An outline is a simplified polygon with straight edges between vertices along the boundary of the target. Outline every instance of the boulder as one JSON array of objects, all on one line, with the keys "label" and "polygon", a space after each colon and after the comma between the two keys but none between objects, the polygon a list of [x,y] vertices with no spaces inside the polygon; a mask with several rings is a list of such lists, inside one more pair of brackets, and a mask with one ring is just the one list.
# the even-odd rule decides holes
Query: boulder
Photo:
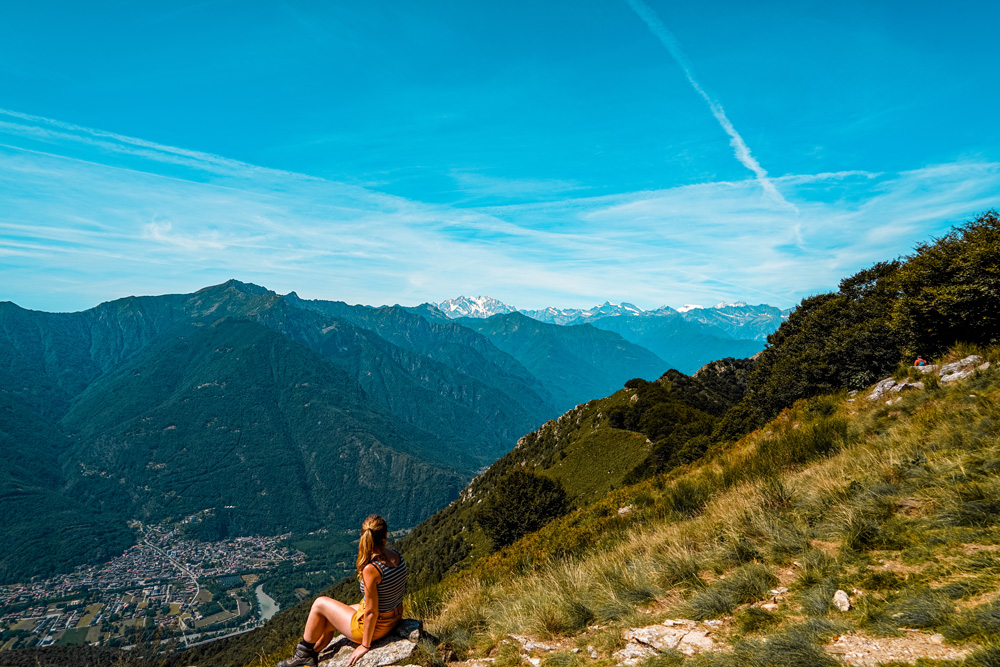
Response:
[{"label": "boulder", "polygon": [[944,365],[940,369],[939,373],[942,383],[949,383],[965,379],[971,376],[975,371],[977,366],[984,365],[982,357],[978,355],[970,355],[959,361]]},{"label": "boulder", "polygon": [[711,629],[697,629],[697,623],[693,621],[681,620],[667,621],[663,624],[625,630],[624,637],[629,643],[638,643],[660,651],[676,650],[690,656],[706,650],[712,650],[715,641],[710,637]]},{"label": "boulder", "polygon": [[936,365],[926,365],[922,366],[917,366],[915,367],[921,374],[926,374],[937,371],[939,367]]},{"label": "boulder", "polygon": [[647,659],[657,655],[658,651],[648,646],[636,641],[630,641],[621,649],[614,652],[613,657],[618,665],[623,665],[634,666]]},{"label": "boulder", "polygon": [[899,393],[910,390],[923,390],[925,387],[924,383],[920,381],[913,382],[903,381],[892,387],[890,391],[897,393]]},{"label": "boulder", "polygon": [[879,400],[896,385],[896,381],[892,378],[886,378],[875,385],[874,389],[867,398],[871,401]]},{"label": "boulder", "polygon": [[[374,642],[371,650],[356,663],[357,667],[381,667],[394,664],[406,659],[413,653],[421,636],[422,630],[422,622],[414,619],[403,619],[390,634]],[[328,646],[319,656],[319,667],[346,667],[351,655],[358,645],[345,637],[341,637]]]},{"label": "boulder", "polygon": [[837,590],[833,598],[833,605],[842,612],[848,612],[851,608],[850,600],[846,592],[842,590]]}]

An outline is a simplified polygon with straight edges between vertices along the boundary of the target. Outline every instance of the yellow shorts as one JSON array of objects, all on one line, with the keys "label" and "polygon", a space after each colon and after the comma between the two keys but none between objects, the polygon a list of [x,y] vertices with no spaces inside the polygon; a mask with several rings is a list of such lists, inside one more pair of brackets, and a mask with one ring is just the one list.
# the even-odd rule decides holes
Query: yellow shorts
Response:
[{"label": "yellow shorts", "polygon": [[[374,634],[371,641],[374,641],[387,635],[398,623],[402,618],[402,605],[398,605],[393,611],[379,613],[376,624]],[[359,605],[351,620],[351,630],[353,642],[361,643],[363,638],[363,619],[365,608],[364,600],[362,600]]]}]

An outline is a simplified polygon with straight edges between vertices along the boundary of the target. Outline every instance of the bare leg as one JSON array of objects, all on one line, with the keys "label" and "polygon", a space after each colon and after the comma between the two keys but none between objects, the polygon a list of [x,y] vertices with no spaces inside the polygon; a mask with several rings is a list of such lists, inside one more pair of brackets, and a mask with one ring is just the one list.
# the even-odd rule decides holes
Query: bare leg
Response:
[{"label": "bare leg", "polygon": [[[325,596],[321,596],[314,601],[307,619],[303,636],[304,641],[315,643],[317,649],[324,648],[332,637],[334,631],[338,631],[346,636],[351,638],[351,619],[356,609],[351,606]],[[326,640],[321,645],[320,640]]]}]

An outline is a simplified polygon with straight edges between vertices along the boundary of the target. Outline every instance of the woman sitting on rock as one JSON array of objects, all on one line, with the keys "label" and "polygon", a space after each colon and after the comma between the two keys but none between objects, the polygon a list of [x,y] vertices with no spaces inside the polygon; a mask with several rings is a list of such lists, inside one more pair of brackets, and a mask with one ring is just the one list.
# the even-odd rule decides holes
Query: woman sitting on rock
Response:
[{"label": "woman sitting on rock", "polygon": [[303,638],[297,645],[293,657],[279,663],[278,667],[316,667],[318,655],[330,642],[337,631],[359,644],[352,654],[348,664],[352,665],[370,650],[372,642],[388,634],[402,620],[402,602],[406,589],[407,567],[400,554],[385,547],[388,534],[386,521],[378,515],[371,515],[363,521],[356,566],[363,600],[358,605],[349,605],[325,596],[318,597],[313,603],[306,622]]}]

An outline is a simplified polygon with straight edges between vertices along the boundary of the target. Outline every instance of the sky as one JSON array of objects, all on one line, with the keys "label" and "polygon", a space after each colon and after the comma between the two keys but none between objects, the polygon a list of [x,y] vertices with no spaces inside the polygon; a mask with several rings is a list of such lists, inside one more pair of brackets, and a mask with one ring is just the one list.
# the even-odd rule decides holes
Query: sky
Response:
[{"label": "sky", "polygon": [[233,278],[301,296],[369,304],[437,302],[460,295],[489,295],[521,308],[584,307],[610,300],[651,308],[741,300],[789,307],[873,263],[911,253],[915,245],[1000,204],[1000,80],[993,29],[1000,21],[1000,3],[842,2],[666,2],[662,0],[588,0],[528,2],[173,2],[7,3],[0,26],[0,298],[33,309],[70,312],[128,295],[188,292]]}]

